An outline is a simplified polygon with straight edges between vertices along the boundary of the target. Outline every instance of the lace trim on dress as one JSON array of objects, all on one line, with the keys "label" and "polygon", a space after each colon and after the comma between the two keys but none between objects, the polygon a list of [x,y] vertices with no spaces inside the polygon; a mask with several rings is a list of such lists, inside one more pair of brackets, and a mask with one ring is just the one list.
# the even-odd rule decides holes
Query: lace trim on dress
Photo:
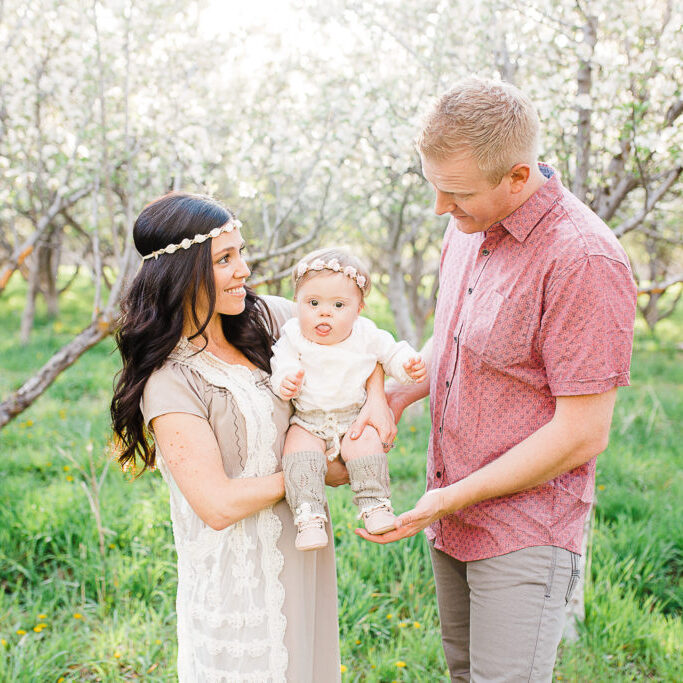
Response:
[{"label": "lace trim on dress", "polygon": [[[178,559],[179,583],[177,605],[179,640],[179,680],[241,681],[285,681],[288,657],[284,641],[286,619],[282,612],[284,588],[279,578],[285,560],[277,546],[281,531],[281,521],[270,506],[218,532],[202,524],[195,534],[189,531],[198,519],[175,485],[171,486],[172,516]],[[276,471],[277,459],[273,451],[277,431],[272,418],[273,404],[268,390],[258,386],[251,370],[245,366],[228,364],[207,351],[198,353],[186,338],[182,338],[168,359],[198,372],[207,381],[230,392],[245,421],[247,440],[247,458],[240,477],[265,476]],[[169,484],[171,479],[161,457],[160,468]]]}]

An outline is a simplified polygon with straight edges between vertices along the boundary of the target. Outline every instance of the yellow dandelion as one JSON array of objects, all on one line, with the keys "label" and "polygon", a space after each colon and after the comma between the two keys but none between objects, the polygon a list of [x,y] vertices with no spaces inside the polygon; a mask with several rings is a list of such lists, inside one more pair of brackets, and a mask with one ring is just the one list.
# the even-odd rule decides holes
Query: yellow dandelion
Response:
[{"label": "yellow dandelion", "polygon": [[371,595],[371,597],[380,597],[381,594],[376,592],[373,592]]},{"label": "yellow dandelion", "polygon": [[399,628],[404,628],[409,624],[406,622],[401,622],[398,624]]},{"label": "yellow dandelion", "polygon": [[18,629],[17,631],[16,629],[16,634],[21,636],[26,634],[27,633],[26,630],[22,629]]},{"label": "yellow dandelion", "polygon": [[64,465],[63,467],[63,471],[67,472],[71,469],[69,465]]},{"label": "yellow dandelion", "polygon": [[0,639],[0,643],[2,646],[6,646],[7,645],[7,641],[4,639]]},{"label": "yellow dandelion", "polygon": [[155,642],[155,644],[159,645],[163,642],[159,639],[156,639]]},{"label": "yellow dandelion", "polygon": [[340,666],[340,670],[342,674],[343,673],[347,672],[348,669],[347,668],[345,665],[341,664]]},{"label": "yellow dandelion", "polygon": [[57,681],[57,683],[64,683],[65,679],[66,681],[65,677],[60,677]]},{"label": "yellow dandelion", "polygon": [[33,426],[34,423],[32,419],[31,421],[30,419],[25,422],[26,426],[29,427]]},{"label": "yellow dandelion", "polygon": [[37,619],[44,620],[48,617],[47,616],[46,614],[39,614]]},{"label": "yellow dandelion", "polygon": [[361,641],[362,640],[358,639],[354,642],[358,645],[362,644],[361,643]]},{"label": "yellow dandelion", "polygon": [[598,484],[598,490],[602,491],[605,490],[605,485],[600,484],[599,486]]},{"label": "yellow dandelion", "polygon": [[73,616],[74,619],[81,619],[83,618],[82,614],[77,612],[78,613],[74,613]]},{"label": "yellow dandelion", "polygon": [[416,630],[417,629],[421,628],[421,626],[420,622],[416,621],[413,622],[413,626]]},{"label": "yellow dandelion", "polygon": [[406,668],[407,666],[406,662],[400,660],[396,662],[396,667],[401,668]]},{"label": "yellow dandelion", "polygon": [[33,631],[37,633],[39,633],[43,630],[44,626],[40,625],[37,625],[33,627]]},{"label": "yellow dandelion", "polygon": [[111,549],[115,549],[116,547],[117,546],[113,543],[111,543],[107,546]]},{"label": "yellow dandelion", "polygon": [[67,415],[67,413],[66,409],[63,408],[58,411],[58,415],[61,420],[65,420]]},{"label": "yellow dandelion", "polygon": [[113,656],[118,659],[119,657],[120,659],[121,655],[119,651],[115,651]]},{"label": "yellow dandelion", "polygon": [[390,613],[386,615],[386,619],[392,619],[394,615]]},{"label": "yellow dandelion", "polygon": [[52,462],[47,462],[46,465],[46,467],[50,467],[52,466]]},{"label": "yellow dandelion", "polygon": [[414,433],[415,432],[417,431],[415,426],[413,425],[411,425],[409,429],[409,431]]},{"label": "yellow dandelion", "polygon": [[74,480],[73,476],[69,475],[66,476],[66,481],[71,482],[75,481]]},{"label": "yellow dandelion", "polygon": [[372,669],[375,669],[376,667],[375,663],[374,665],[373,663],[371,666]]}]

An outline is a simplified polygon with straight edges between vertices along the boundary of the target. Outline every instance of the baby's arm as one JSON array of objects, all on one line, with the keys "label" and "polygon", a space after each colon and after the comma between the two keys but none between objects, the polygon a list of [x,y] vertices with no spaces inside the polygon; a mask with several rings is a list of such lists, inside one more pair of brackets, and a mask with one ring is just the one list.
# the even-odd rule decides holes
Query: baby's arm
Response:
[{"label": "baby's arm", "polygon": [[425,360],[405,341],[396,342],[389,332],[377,328],[375,324],[368,320],[367,331],[367,348],[376,352],[378,361],[382,364],[387,375],[404,384],[424,381],[427,375]]},{"label": "baby's arm", "polygon": [[274,391],[285,400],[289,400],[299,395],[304,379],[304,373],[299,360],[298,353],[287,335],[283,334],[273,347],[273,355],[271,359],[271,385]]}]

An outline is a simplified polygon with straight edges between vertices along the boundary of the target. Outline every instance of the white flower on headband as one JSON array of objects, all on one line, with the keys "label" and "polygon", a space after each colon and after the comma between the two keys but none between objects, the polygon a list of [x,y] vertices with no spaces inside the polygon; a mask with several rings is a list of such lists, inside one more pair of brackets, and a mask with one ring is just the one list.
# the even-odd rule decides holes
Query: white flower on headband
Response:
[{"label": "white flower on headband", "polygon": [[171,244],[161,249],[155,251],[142,257],[143,261],[152,258],[157,259],[160,255],[167,254],[172,254],[181,249],[189,249],[193,244],[202,243],[208,239],[217,237],[223,233],[229,232],[242,227],[242,223],[237,218],[232,218],[227,223],[222,226],[216,227],[206,234],[196,234],[192,239],[186,238],[182,240],[179,244]]},{"label": "white flower on headband", "polygon": [[327,262],[318,258],[308,264],[303,261],[298,264],[295,271],[297,281],[309,271],[320,271],[324,269],[342,274],[352,279],[361,290],[364,290],[367,281],[366,277],[361,274],[352,266],[348,266],[342,267],[339,261],[334,258]]}]

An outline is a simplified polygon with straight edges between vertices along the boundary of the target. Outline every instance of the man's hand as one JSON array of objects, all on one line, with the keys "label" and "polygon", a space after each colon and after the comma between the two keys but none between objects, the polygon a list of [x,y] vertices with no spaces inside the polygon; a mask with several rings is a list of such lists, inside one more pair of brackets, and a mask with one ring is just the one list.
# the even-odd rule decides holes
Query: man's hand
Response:
[{"label": "man's hand", "polygon": [[427,375],[427,370],[425,362],[421,356],[416,356],[409,359],[403,366],[404,369],[410,378],[417,382],[423,382]]},{"label": "man's hand", "polygon": [[304,379],[304,370],[300,369],[295,375],[289,375],[285,376],[280,385],[279,389],[279,393],[282,399],[286,400],[290,400],[299,395]]},{"label": "man's hand", "polygon": [[366,540],[381,544],[385,544],[415,535],[446,514],[444,506],[442,493],[440,489],[434,489],[427,492],[419,499],[414,508],[398,516],[396,520],[396,529],[381,535],[370,534],[364,529],[356,528],[355,533]]}]

